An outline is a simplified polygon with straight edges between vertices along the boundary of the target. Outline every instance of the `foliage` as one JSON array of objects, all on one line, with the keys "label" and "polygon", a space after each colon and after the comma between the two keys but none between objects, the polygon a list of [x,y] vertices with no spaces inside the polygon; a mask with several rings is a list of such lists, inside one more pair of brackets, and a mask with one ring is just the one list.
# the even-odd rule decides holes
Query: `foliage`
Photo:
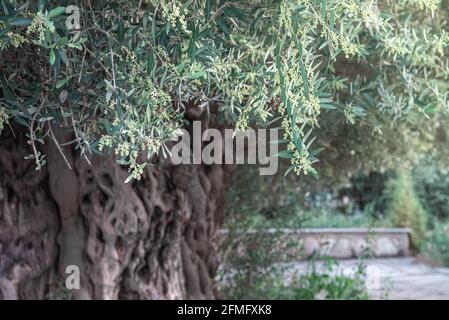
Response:
[{"label": "foliage", "polygon": [[442,168],[433,158],[427,159],[430,160],[424,163],[413,171],[413,175],[415,182],[417,194],[430,216],[429,230],[427,239],[421,246],[421,253],[432,261],[449,267],[449,225],[448,221],[449,215],[448,211],[449,203],[449,176],[444,165]]},{"label": "foliage", "polygon": [[367,212],[363,212],[358,214],[344,214],[337,212],[328,212],[312,212],[308,213],[308,217],[303,224],[304,227],[309,228],[345,228],[362,227],[366,228],[383,227],[388,227],[388,222],[381,219],[377,219],[373,217],[371,213]]},{"label": "foliage", "polygon": [[395,227],[407,227],[412,229],[412,239],[415,246],[419,247],[425,239],[426,235],[427,223],[428,214],[423,207],[417,194],[415,191],[411,174],[408,170],[399,170],[396,177],[391,179],[387,184],[386,191],[386,197],[388,200],[386,216]]},{"label": "foliage", "polygon": [[413,172],[413,176],[415,183],[417,193],[423,205],[432,217],[444,220],[449,218],[449,214],[448,210],[449,206],[449,175],[445,168],[440,168],[433,163],[428,164],[424,164],[416,168]]},{"label": "foliage", "polygon": [[[273,228],[291,228],[295,229],[300,228],[344,228],[363,227],[367,228],[378,227],[389,227],[389,221],[382,219],[377,219],[367,212],[358,214],[344,214],[340,212],[323,210],[317,211],[303,211],[302,210],[294,213],[273,215],[275,217],[267,217],[266,215],[255,213],[247,213],[244,219],[256,229]],[[227,221],[227,225],[234,223],[233,216]]]},{"label": "foliage", "polygon": [[[193,1],[74,1],[80,9],[82,26],[80,31],[67,30],[65,23],[67,16],[63,7],[68,1],[47,1],[12,0],[2,1],[0,23],[1,68],[0,129],[5,129],[4,124],[13,121],[26,128],[33,152],[29,157],[35,161],[38,169],[46,163],[39,147],[51,133],[52,126],[73,131],[75,136],[73,143],[86,160],[93,153],[114,153],[120,163],[129,165],[131,178],[139,178],[145,163],[157,152],[166,153],[166,142],[177,138],[186,107],[206,108],[211,112],[218,112],[224,121],[234,123],[237,129],[243,130],[251,123],[265,124],[274,119],[279,119],[287,145],[279,156],[289,159],[291,165],[288,171],[316,175],[315,165],[320,148],[312,149],[315,139],[311,131],[318,128],[320,114],[333,110],[344,116],[348,123],[362,122],[379,135],[383,132],[383,123],[431,115],[447,108],[448,71],[446,58],[449,36],[445,31],[445,4],[437,0],[409,1],[304,0],[218,1],[209,0]],[[142,161],[137,157],[142,153],[147,153]]]},{"label": "foliage", "polygon": [[449,223],[447,222],[445,223],[440,221],[434,220],[433,227],[425,244],[422,245],[421,251],[425,256],[442,265],[449,266]]},{"label": "foliage", "polygon": [[[231,177],[229,186],[226,196],[228,203],[233,203],[234,205],[228,206],[227,211],[228,216],[243,220],[250,216],[260,214],[269,218],[273,218],[277,216],[293,216],[300,208],[300,204],[303,200],[305,191],[300,188],[300,184],[291,176],[283,178],[281,174],[277,174],[270,176],[260,176],[257,171],[257,166],[245,165],[236,168]],[[285,170],[286,166],[281,162],[281,168]]]},{"label": "foliage", "polygon": [[269,237],[262,233],[257,233],[244,237],[244,241],[231,229],[231,233],[226,236],[226,243],[222,245],[222,261],[219,274],[220,292],[223,298],[228,299],[275,299],[284,294],[285,290],[282,279],[282,268],[276,263],[281,260],[279,248],[280,245],[278,236],[273,235]]},{"label": "foliage", "polygon": [[274,299],[297,300],[368,300],[369,296],[365,286],[365,266],[359,265],[356,271],[352,275],[344,274],[337,270],[338,265],[335,260],[330,260],[326,265],[326,269],[318,271],[314,261],[309,262],[309,270],[302,274],[298,274],[296,279],[290,284],[286,284],[282,276],[282,272],[278,269],[270,270],[270,273],[265,273],[261,276],[249,287],[244,286],[248,283],[241,281],[244,279],[238,278],[233,286],[224,287],[222,290],[225,299]]},{"label": "foliage", "polygon": [[366,300],[369,298],[365,282],[366,268],[362,261],[359,263],[355,271],[352,275],[346,275],[337,271],[338,264],[335,260],[329,259],[324,270],[318,271],[313,260],[307,273],[300,275],[296,282],[291,289],[293,295],[295,299],[303,299],[310,300],[314,299],[343,300]]},{"label": "foliage", "polygon": [[231,186],[226,194],[228,202],[235,204],[227,208],[227,224],[231,225],[245,221],[244,225],[250,224],[252,228],[270,228],[274,227],[285,228],[342,227],[375,227],[390,226],[385,219],[383,209],[385,201],[383,196],[384,182],[387,176],[374,174],[368,176],[356,175],[346,185],[334,180],[331,184],[327,179],[297,179],[293,176],[283,178],[282,175],[266,176],[258,175],[257,168],[249,166],[243,166],[236,169],[232,177]]},{"label": "foliage", "polygon": [[[291,273],[289,264],[283,263],[282,251],[284,252],[282,240],[279,236],[273,235],[268,236],[262,232],[256,232],[250,235],[246,234],[243,241],[235,229],[231,227],[231,233],[226,235],[226,242],[223,246],[222,262],[219,279],[222,298],[229,299],[368,299],[368,294],[365,285],[366,268],[362,259],[354,272],[350,274],[345,274],[338,270],[338,263],[332,259],[328,259],[324,268],[317,268],[314,260],[310,260],[308,268],[305,272],[294,275],[294,280],[289,282],[286,278],[286,274]],[[245,229],[249,227],[243,222]],[[296,242],[288,245],[298,245]]]},{"label": "foliage", "polygon": [[56,284],[51,287],[49,292],[46,297],[47,300],[72,300],[73,298],[73,292],[65,286],[64,280],[61,280],[56,282]]}]

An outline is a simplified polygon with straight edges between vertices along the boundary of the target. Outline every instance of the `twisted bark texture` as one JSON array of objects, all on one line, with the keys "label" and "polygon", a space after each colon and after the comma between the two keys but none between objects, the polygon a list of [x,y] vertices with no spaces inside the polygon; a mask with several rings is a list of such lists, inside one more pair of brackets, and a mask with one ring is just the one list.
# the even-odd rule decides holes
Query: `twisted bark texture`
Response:
[{"label": "twisted bark texture", "polygon": [[[141,181],[124,184],[128,172],[109,158],[94,157],[89,164],[68,148],[63,149],[67,159],[63,158],[54,144],[47,144],[48,165],[41,171],[35,171],[34,163],[23,158],[31,152],[23,134],[15,138],[5,131],[0,138],[0,299],[42,299],[68,296],[77,299],[191,299],[214,298],[213,277],[218,264],[214,242],[218,222],[222,220],[225,173],[223,166],[183,165],[174,167],[167,163],[156,163],[147,167]],[[80,269],[81,281],[80,289],[67,292],[61,288],[67,276],[65,272],[68,265],[75,265]],[[70,135],[57,133],[60,144],[71,139]],[[73,169],[67,167],[66,160]]]}]

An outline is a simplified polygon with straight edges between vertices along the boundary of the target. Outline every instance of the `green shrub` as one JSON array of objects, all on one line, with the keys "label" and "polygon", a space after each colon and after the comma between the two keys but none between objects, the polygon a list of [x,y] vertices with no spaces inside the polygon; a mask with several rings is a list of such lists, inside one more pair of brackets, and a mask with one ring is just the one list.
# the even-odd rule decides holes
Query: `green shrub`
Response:
[{"label": "green shrub", "polygon": [[[268,217],[262,213],[256,212],[247,212],[246,216],[240,219],[239,221],[243,220],[245,224],[250,224],[252,228],[256,229],[273,228],[290,228],[294,229],[301,228],[353,228],[362,227],[367,228],[386,227],[390,226],[386,220],[374,217],[370,212],[363,212],[355,214],[344,214],[338,211],[334,210],[333,211],[324,209],[318,210],[304,210],[298,209],[297,211],[286,214],[274,215],[276,216],[268,218]],[[231,217],[225,226],[225,228],[236,222]]]},{"label": "green shrub", "polygon": [[310,261],[309,271],[299,277],[295,284],[291,289],[293,299],[300,299],[313,300],[317,299],[338,300],[365,300],[369,298],[365,283],[366,268],[362,260],[355,271],[352,275],[346,275],[341,272],[336,271],[338,264],[335,260],[329,259],[324,270],[320,271],[316,269],[314,261]]},{"label": "green shrub", "polygon": [[229,225],[229,233],[224,239],[221,250],[221,267],[219,271],[218,280],[220,286],[219,291],[223,299],[325,299],[367,299],[368,295],[365,286],[364,276],[366,267],[361,263],[353,274],[346,275],[337,271],[337,264],[333,259],[329,259],[324,269],[316,269],[314,260],[310,261],[308,271],[298,275],[294,282],[286,284],[285,275],[288,271],[289,265],[284,263],[288,246],[299,246],[294,240],[285,244],[285,238],[277,234],[267,234],[263,232],[255,232],[250,234],[241,232],[250,229],[257,231],[257,227],[264,224],[258,219],[246,219]]},{"label": "green shrub", "polygon": [[428,238],[428,240],[423,247],[422,250],[425,256],[430,258],[434,261],[443,265],[449,266],[449,222],[445,223],[441,223],[440,221],[436,221],[436,223],[434,223],[434,227]]},{"label": "green shrub", "polygon": [[239,233],[239,229],[230,228],[229,233],[226,237],[221,251],[222,261],[221,268],[219,271],[219,281],[222,285],[220,293],[224,299],[275,299],[279,298],[283,291],[282,278],[282,271],[276,267],[276,262],[281,261],[279,246],[280,248],[279,237],[273,234],[269,236],[264,233],[245,234]]},{"label": "green shrub", "polygon": [[426,236],[427,214],[420,201],[414,189],[413,182],[410,172],[406,170],[399,170],[396,176],[388,181],[385,191],[386,191],[387,205],[386,216],[395,227],[406,227],[412,229],[412,242],[414,246],[418,248],[420,244],[424,241]]},{"label": "green shrub", "polygon": [[51,286],[49,291],[46,297],[47,300],[72,300],[73,298],[73,292],[65,286],[64,280],[60,280]]},{"label": "green shrub", "polygon": [[303,213],[304,217],[303,228],[335,228],[372,227],[380,227],[385,226],[385,222],[381,219],[376,218],[368,212],[363,212],[356,214],[344,214],[340,212],[336,211],[324,211],[318,212],[312,211],[308,211]]},{"label": "green shrub", "polygon": [[[347,275],[337,270],[338,265],[335,260],[329,259],[324,269],[320,270],[316,267],[314,260],[310,261],[308,269],[305,273],[299,274],[297,279],[290,284],[286,284],[283,275],[287,270],[279,264],[272,264],[264,268],[258,267],[255,268],[256,264],[249,258],[245,263],[235,265],[227,271],[234,271],[226,284],[222,286],[220,291],[224,299],[275,299],[298,300],[314,300],[318,299],[335,300],[365,300],[369,298],[365,283],[365,279],[366,269],[364,264],[360,263],[353,274]],[[262,257],[259,252],[258,257]]]},{"label": "green shrub", "polygon": [[421,165],[414,170],[413,175],[416,187],[416,191],[421,200],[424,207],[431,215],[439,219],[449,219],[449,173],[447,170],[441,170],[438,166],[433,163],[426,165]]}]

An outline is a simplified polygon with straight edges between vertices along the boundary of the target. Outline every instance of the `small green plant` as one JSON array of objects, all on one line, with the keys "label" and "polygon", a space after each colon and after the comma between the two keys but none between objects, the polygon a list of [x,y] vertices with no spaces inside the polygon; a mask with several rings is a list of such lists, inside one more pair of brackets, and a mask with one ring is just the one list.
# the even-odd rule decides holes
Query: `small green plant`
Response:
[{"label": "small green plant", "polygon": [[72,300],[73,296],[73,294],[71,290],[67,289],[65,285],[63,280],[61,280],[54,284],[50,290],[46,297],[49,300]]},{"label": "small green plant", "polygon": [[304,273],[298,274],[296,279],[289,284],[285,279],[284,274],[289,271],[285,268],[278,264],[273,264],[264,268],[257,267],[248,259],[245,264],[234,265],[232,276],[228,278],[228,283],[221,288],[222,297],[226,299],[274,299],[297,300],[364,300],[369,299],[368,293],[365,282],[366,272],[366,267],[361,261],[351,275],[338,270],[338,264],[334,259],[329,259],[326,263],[324,269],[318,269],[314,260],[309,261],[308,270]]},{"label": "small green plant", "polygon": [[342,300],[365,300],[369,298],[365,283],[366,271],[366,267],[361,259],[352,275],[347,275],[342,272],[338,271],[338,263],[333,259],[327,259],[324,270],[319,271],[316,266],[313,260],[310,263],[308,272],[300,276],[291,289],[294,299],[300,299],[313,300],[317,299]]},{"label": "small green plant", "polygon": [[386,217],[391,221],[392,225],[399,227],[406,227],[412,229],[412,240],[413,244],[417,249],[425,239],[426,235],[427,219],[428,216],[420,201],[418,196],[414,189],[413,181],[410,172],[406,170],[399,170],[396,177],[390,180],[387,184],[385,194],[388,202],[387,203]]}]

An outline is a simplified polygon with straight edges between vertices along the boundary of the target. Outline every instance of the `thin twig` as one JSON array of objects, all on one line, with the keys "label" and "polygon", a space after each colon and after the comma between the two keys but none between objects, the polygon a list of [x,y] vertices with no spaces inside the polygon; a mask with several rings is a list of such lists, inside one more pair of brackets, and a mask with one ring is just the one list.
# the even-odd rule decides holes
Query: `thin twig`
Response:
[{"label": "thin twig", "polygon": [[41,94],[41,98],[42,98],[41,102],[39,106],[33,115],[33,116],[29,130],[30,138],[30,144],[33,150],[33,153],[35,158],[35,162],[37,166],[37,170],[40,170],[42,166],[39,159],[40,155],[40,153],[37,149],[35,143],[34,124],[36,120],[36,119],[44,105],[46,100],[46,96],[42,92]]},{"label": "thin twig", "polygon": [[115,72],[114,55],[112,50],[112,46],[110,49],[111,60],[112,66],[112,72],[113,80],[114,90],[116,90],[116,85]]},{"label": "thin twig", "polygon": [[[82,144],[82,140],[78,133],[76,126],[75,120],[72,111],[71,116],[72,124],[75,135],[75,142],[76,142],[80,145],[81,142]],[[92,165],[86,154],[84,150],[84,147],[81,143],[81,154],[89,165],[89,166],[93,166]]]},{"label": "thin twig", "polygon": [[104,71],[110,76],[112,76],[107,68],[97,57],[93,52],[86,47],[85,48],[92,56],[97,58],[97,62],[102,66]]},{"label": "thin twig", "polygon": [[61,154],[63,158],[70,170],[72,170],[72,168],[62,149],[59,144],[59,143],[56,138],[52,129],[51,123],[48,121],[47,121],[49,128],[50,135],[54,142],[60,154]]},{"label": "thin twig", "polygon": [[87,51],[85,48],[81,64],[81,68],[78,80],[78,83],[82,82],[81,81],[82,75],[84,64],[85,59]]},{"label": "thin twig", "polygon": [[11,131],[14,137],[15,139],[16,137],[16,135],[14,130],[8,120],[7,123],[7,124]]}]

